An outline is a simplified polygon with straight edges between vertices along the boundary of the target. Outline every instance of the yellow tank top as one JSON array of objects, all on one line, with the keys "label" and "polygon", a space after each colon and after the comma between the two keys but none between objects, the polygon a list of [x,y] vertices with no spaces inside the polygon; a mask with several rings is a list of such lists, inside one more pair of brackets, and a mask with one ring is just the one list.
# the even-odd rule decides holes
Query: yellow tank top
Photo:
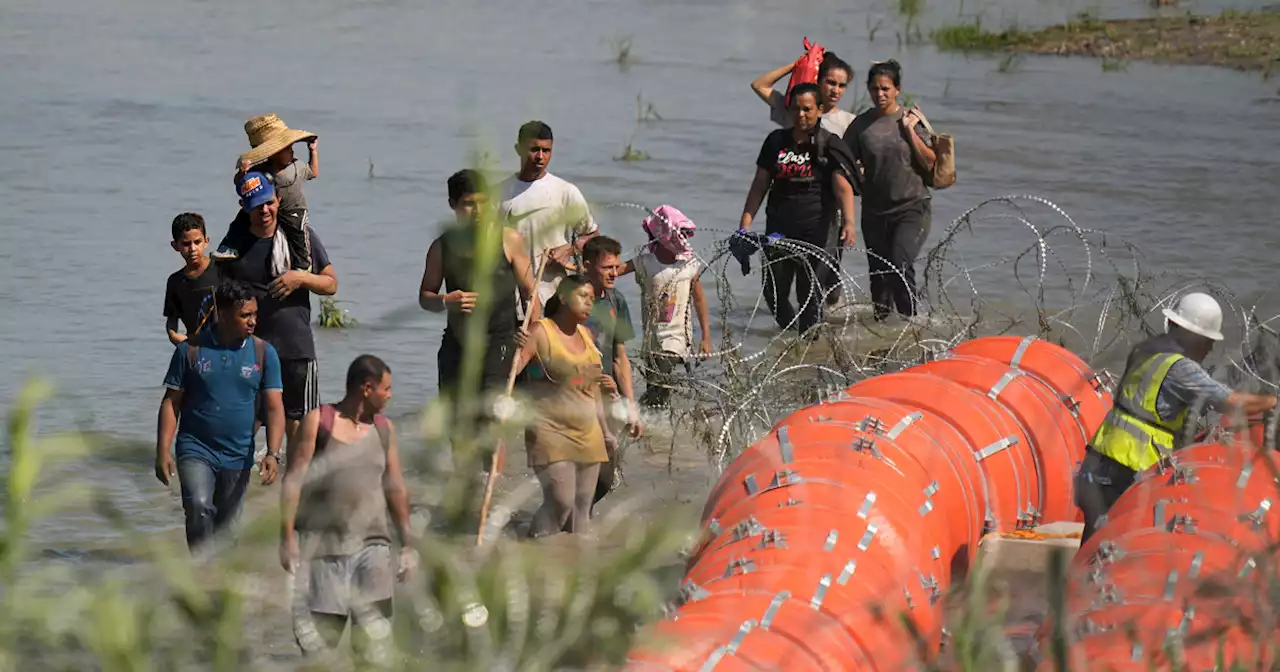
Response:
[{"label": "yellow tank top", "polygon": [[[536,356],[542,375],[531,381],[528,387],[535,407],[535,417],[526,431],[526,444],[530,466],[539,467],[561,460],[588,464],[608,461],[596,408],[602,369],[600,352],[593,345],[590,332],[579,324],[575,336],[565,336],[551,319],[543,318],[540,323],[544,331],[545,343],[538,343]],[[585,348],[576,353],[569,350],[568,343],[575,337]]]}]

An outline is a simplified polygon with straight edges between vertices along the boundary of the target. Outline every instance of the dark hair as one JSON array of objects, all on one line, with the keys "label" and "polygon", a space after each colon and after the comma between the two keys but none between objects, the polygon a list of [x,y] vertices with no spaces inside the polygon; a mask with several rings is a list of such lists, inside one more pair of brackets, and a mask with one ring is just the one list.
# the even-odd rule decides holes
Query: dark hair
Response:
[{"label": "dark hair", "polygon": [[463,169],[450,176],[447,181],[448,197],[450,203],[454,204],[469,195],[484,193],[487,188],[487,182],[483,175],[476,170],[468,169]]},{"label": "dark hair", "polygon": [[848,78],[852,79],[853,75],[853,71],[850,65],[830,51],[826,51],[818,71],[818,80],[822,81],[830,70],[844,70]]},{"label": "dark hair", "polygon": [[541,121],[536,120],[527,122],[521,126],[518,132],[517,142],[521,145],[536,140],[553,140],[553,134],[550,126]]},{"label": "dark hair", "polygon": [[582,254],[584,261],[596,262],[603,254],[610,254],[618,256],[622,255],[622,247],[620,243],[614,239],[601,235],[597,235],[587,241],[584,245]]},{"label": "dark hair", "polygon": [[788,109],[793,109],[798,98],[803,95],[813,95],[816,103],[820,103],[822,99],[820,87],[815,83],[806,82],[794,86],[790,91]]},{"label": "dark hair", "polygon": [[172,222],[171,228],[173,240],[177,241],[181,239],[187,231],[196,230],[207,236],[204,218],[200,214],[189,212],[185,212],[176,216]]},{"label": "dark hair", "polygon": [[575,274],[562,278],[557,286],[555,294],[547,301],[544,307],[544,316],[552,319],[563,305],[562,294],[567,294],[572,292],[583,286],[591,284],[586,278],[580,275]]},{"label": "dark hair", "polygon": [[391,371],[388,365],[382,359],[370,354],[363,354],[354,359],[349,366],[346,377],[346,390],[350,392],[357,389],[366,383],[372,382],[376,383],[381,382],[382,378]]},{"label": "dark hair", "polygon": [[886,76],[890,78],[893,83],[895,88],[901,88],[901,67],[897,61],[890,59],[890,60],[874,64],[868,71],[867,82],[868,88],[872,85],[877,77]]},{"label": "dark hair", "polygon": [[219,314],[232,311],[237,304],[250,300],[257,300],[257,294],[250,285],[241,281],[228,279],[219,284],[214,293],[214,304]]}]

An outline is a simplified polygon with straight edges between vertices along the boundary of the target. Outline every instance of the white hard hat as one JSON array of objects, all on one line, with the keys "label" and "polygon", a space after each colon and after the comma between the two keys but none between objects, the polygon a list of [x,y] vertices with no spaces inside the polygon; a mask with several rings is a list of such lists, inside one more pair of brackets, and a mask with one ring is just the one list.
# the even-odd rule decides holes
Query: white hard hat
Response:
[{"label": "white hard hat", "polygon": [[1184,295],[1177,305],[1176,310],[1164,309],[1163,313],[1167,320],[1193,333],[1215,341],[1223,340],[1221,329],[1223,318],[1222,311],[1217,301],[1209,295],[1197,292]]}]

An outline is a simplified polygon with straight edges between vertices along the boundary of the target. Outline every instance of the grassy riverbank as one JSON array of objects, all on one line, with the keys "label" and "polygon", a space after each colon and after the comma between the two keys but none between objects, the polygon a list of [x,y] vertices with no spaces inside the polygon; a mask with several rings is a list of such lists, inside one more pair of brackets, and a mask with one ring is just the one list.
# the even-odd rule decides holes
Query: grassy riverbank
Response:
[{"label": "grassy riverbank", "polygon": [[1071,22],[1034,30],[1011,27],[995,30],[984,27],[980,21],[940,26],[931,33],[932,39],[940,49],[950,51],[1012,52],[1051,55],[1089,56],[1103,59],[1105,63],[1142,60],[1173,64],[1225,66],[1240,70],[1260,70],[1269,75],[1280,58],[1280,11],[1248,12],[1226,11],[1216,16],[1190,16],[1111,20],[1102,20],[1084,12]]}]

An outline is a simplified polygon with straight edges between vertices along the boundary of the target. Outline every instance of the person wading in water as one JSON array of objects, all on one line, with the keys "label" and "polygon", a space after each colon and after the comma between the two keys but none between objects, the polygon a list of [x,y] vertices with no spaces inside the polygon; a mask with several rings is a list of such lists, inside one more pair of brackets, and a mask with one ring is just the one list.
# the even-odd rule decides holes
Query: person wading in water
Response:
[{"label": "person wading in water", "polygon": [[[393,423],[381,414],[392,396],[391,370],[383,361],[372,355],[361,355],[352,362],[347,372],[345,397],[336,404],[320,406],[305,416],[284,479],[281,496],[282,520],[279,560],[286,571],[294,575],[294,631],[299,646],[307,655],[330,651],[338,645],[349,621],[354,623],[351,642],[356,654],[367,662],[385,664],[389,660],[393,588],[395,580],[403,581],[418,564],[410,533],[408,500]],[[392,565],[392,536],[400,546],[398,561]]]},{"label": "person wading in water", "polygon": [[[423,310],[447,313],[447,321],[437,358],[438,392],[449,400],[454,409],[455,421],[473,424],[489,415],[475,408],[477,400],[459,399],[464,351],[462,341],[466,336],[470,319],[480,298],[476,291],[477,240],[490,240],[501,246],[493,264],[488,291],[492,297],[486,324],[479,384],[472,391],[483,395],[504,392],[516,350],[517,316],[517,288],[521,299],[532,302],[533,320],[541,314],[541,303],[534,289],[534,278],[524,236],[514,229],[501,226],[488,200],[486,183],[482,175],[475,170],[462,170],[451,176],[447,183],[449,204],[455,215],[455,224],[433,241],[428,251],[418,301]],[[441,294],[442,284],[447,291]],[[470,467],[456,464],[461,469]]]},{"label": "person wading in water", "polygon": [[581,276],[566,276],[558,285],[556,293],[546,307],[546,316],[534,324],[517,357],[517,368],[523,369],[532,362],[537,364],[539,373],[531,376],[526,388],[534,406],[533,419],[525,433],[528,462],[535,470],[543,491],[543,503],[536,513],[529,534],[535,537],[563,532],[584,532],[587,528],[601,468],[617,445],[605,419],[601,388],[605,378],[602,372],[601,354],[593,344],[591,335],[584,325],[591,315],[595,299],[592,285]]},{"label": "person wading in water", "polygon": [[[285,423],[280,363],[274,347],[253,335],[258,321],[258,302],[247,285],[231,281],[218,286],[214,296],[215,328],[205,328],[175,348],[164,383],[166,389],[158,415],[155,476],[168,487],[175,472],[180,479],[187,543],[193,552],[234,520],[243,502],[254,460],[254,437],[259,404],[266,412],[267,450],[260,467],[262,485],[270,485],[276,478]],[[176,434],[176,462],[170,451]]]}]

